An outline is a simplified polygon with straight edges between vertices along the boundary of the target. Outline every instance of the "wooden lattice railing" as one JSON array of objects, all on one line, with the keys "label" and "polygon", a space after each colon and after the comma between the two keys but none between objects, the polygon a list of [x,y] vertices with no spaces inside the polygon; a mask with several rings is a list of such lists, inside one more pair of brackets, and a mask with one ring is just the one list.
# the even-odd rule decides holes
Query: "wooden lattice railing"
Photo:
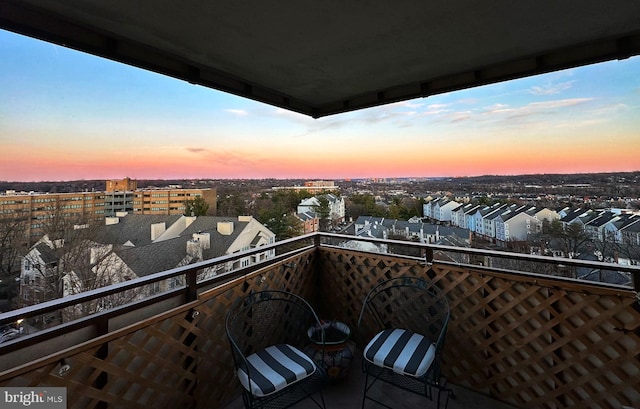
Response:
[{"label": "wooden lattice railing", "polygon": [[446,292],[451,308],[451,317],[443,359],[443,371],[452,383],[463,385],[519,407],[528,408],[603,408],[640,407],[640,304],[635,292],[630,289],[608,287],[574,280],[526,275],[471,268],[435,261],[431,264],[404,258],[335,249],[321,249],[319,270],[321,277],[324,314],[330,317],[339,317],[348,324],[355,325],[361,302],[369,289],[379,280],[402,276],[431,278]]},{"label": "wooden lattice railing", "polygon": [[70,408],[198,408],[222,407],[239,394],[223,320],[229,307],[236,300],[252,291],[267,289],[282,289],[299,294],[309,300],[315,300],[315,276],[313,266],[314,250],[308,250],[286,260],[252,272],[200,293],[197,300],[73,347],[0,373],[0,386],[66,386]]},{"label": "wooden lattice railing", "polygon": [[[295,292],[310,301],[321,317],[338,319],[355,328],[364,295],[380,280],[398,276],[413,276],[433,279],[447,294],[452,313],[443,360],[443,370],[451,382],[468,387],[522,408],[619,408],[623,406],[640,407],[640,305],[632,288],[591,284],[569,279],[539,276],[532,270],[525,274],[433,259],[433,247],[414,244],[405,245],[407,255],[392,255],[350,250],[321,243],[317,236],[306,241],[286,243],[278,258],[258,268],[251,268],[185,291],[184,301],[159,300],[170,306],[136,320],[129,317],[141,313],[133,309],[124,311],[130,323],[117,325],[125,318],[113,315],[106,321],[97,319],[93,330],[77,325],[51,333],[51,339],[37,340],[20,349],[18,344],[0,347],[0,353],[23,354],[23,364],[1,368],[0,386],[67,386],[70,408],[222,408],[239,394],[224,328],[224,317],[230,305],[251,291],[277,289]],[[59,340],[53,336],[67,339],[72,338],[80,341],[33,359],[27,359],[33,349]],[[360,342],[358,331],[353,332],[355,340]]]}]

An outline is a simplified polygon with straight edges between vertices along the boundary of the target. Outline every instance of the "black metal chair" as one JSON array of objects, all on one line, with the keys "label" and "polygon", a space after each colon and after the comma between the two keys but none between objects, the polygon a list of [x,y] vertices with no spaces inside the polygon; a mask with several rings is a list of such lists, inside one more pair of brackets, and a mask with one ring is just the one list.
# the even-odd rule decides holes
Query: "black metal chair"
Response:
[{"label": "black metal chair", "polygon": [[[238,302],[229,311],[226,318],[226,331],[231,347],[237,376],[243,388],[243,400],[246,408],[287,408],[309,397],[320,409],[325,407],[322,389],[327,379],[326,371],[303,352],[308,342],[308,329],[314,325],[320,328],[320,347],[324,350],[324,332],[321,328],[321,324],[312,307],[301,297],[291,293],[282,291],[261,291],[249,295]],[[319,401],[314,398],[315,393],[319,394]]]},{"label": "black metal chair", "polygon": [[401,277],[384,281],[372,289],[365,298],[358,322],[359,334],[367,343],[363,350],[362,366],[365,374],[365,386],[362,403],[363,409],[367,398],[385,407],[392,407],[371,396],[371,388],[379,381],[388,383],[407,391],[423,395],[429,399],[433,399],[432,388],[438,389],[437,404],[439,409],[442,393],[446,394],[445,409],[454,392],[446,386],[446,380],[442,375],[440,369],[442,348],[444,344],[450,315],[449,306],[444,293],[430,281],[411,277]]}]

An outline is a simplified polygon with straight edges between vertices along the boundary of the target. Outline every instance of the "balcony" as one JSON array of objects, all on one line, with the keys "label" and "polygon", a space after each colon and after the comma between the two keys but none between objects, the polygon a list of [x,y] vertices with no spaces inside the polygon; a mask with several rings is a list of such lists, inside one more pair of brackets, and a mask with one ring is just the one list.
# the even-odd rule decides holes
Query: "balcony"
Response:
[{"label": "balcony", "polygon": [[[266,248],[226,256],[0,315],[0,325],[23,319],[28,322],[44,315],[182,276],[186,285],[144,300],[116,307],[20,337],[0,345],[0,386],[66,386],[69,408],[237,408],[239,391],[224,330],[224,317],[229,306],[239,297],[261,289],[281,289],[298,293],[310,301],[322,317],[338,319],[354,328],[365,293],[379,280],[397,276],[416,276],[432,279],[447,293],[452,315],[444,353],[443,370],[459,399],[448,407],[499,407],[542,408],[603,408],[640,407],[640,303],[633,287],[590,282],[559,276],[580,268],[613,268],[611,264],[386,240],[347,238],[368,246],[344,246],[345,235],[315,233],[272,244],[276,256],[258,264],[199,281],[202,270],[234,262],[251,254],[264,252]],[[355,364],[346,383],[330,385],[327,390],[327,407],[339,407],[346,402],[359,402],[359,368]],[[616,270],[633,278],[636,288],[640,283],[640,266],[614,266]],[[414,407],[404,394],[397,400],[405,407]]]}]

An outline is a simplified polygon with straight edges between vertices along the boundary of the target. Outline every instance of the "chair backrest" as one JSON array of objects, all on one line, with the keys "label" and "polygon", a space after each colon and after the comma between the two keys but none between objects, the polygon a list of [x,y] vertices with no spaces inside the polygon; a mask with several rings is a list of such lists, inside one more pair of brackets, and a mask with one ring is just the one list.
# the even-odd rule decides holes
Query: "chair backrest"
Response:
[{"label": "chair backrest", "polygon": [[384,281],[371,289],[365,298],[358,322],[358,328],[360,333],[365,339],[369,339],[383,329],[398,328],[409,330],[427,337],[431,342],[435,343],[439,351],[442,347],[448,324],[450,314],[449,307],[445,294],[431,281],[413,277],[400,277]]},{"label": "chair backrest", "polygon": [[272,290],[252,293],[235,304],[229,311],[226,318],[226,332],[232,347],[235,362],[238,366],[248,355],[272,345],[286,343],[301,349],[308,343],[307,332],[311,326],[320,325],[319,319],[310,304],[299,296],[288,292]]}]

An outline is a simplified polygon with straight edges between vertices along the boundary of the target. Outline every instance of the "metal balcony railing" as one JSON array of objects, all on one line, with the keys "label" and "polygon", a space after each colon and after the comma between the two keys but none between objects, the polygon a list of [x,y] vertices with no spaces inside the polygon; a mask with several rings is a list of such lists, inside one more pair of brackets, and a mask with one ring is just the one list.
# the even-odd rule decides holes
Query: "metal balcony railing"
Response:
[{"label": "metal balcony railing", "polygon": [[[239,394],[224,328],[224,316],[230,304],[253,290],[276,289],[292,291],[308,299],[323,317],[339,320],[354,328],[363,297],[379,280],[397,276],[417,276],[434,280],[447,294],[452,312],[442,368],[449,381],[516,406],[531,408],[616,408],[640,405],[640,306],[637,296],[640,268],[636,267],[389,240],[365,239],[325,233],[314,233],[253,250],[205,261],[0,315],[0,325],[21,320],[24,326],[44,315],[82,308],[125,293],[135,293],[168,282],[183,284],[146,298],[117,305],[111,302],[109,308],[21,336],[0,345],[0,386],[66,386],[70,408],[223,407]],[[575,279],[583,270],[612,271],[630,279],[631,286],[599,283]],[[222,266],[237,265],[239,260],[258,255],[270,250],[274,257],[246,267],[207,278],[206,272],[227,270]],[[361,343],[356,330],[354,340]]]}]

